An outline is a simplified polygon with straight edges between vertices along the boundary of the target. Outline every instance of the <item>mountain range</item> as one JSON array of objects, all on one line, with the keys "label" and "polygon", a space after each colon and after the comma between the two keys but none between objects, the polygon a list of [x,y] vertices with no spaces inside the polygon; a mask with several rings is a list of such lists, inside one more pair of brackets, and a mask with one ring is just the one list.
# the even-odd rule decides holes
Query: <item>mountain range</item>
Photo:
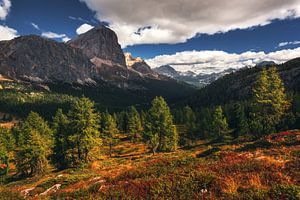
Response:
[{"label": "mountain range", "polygon": [[179,81],[182,81],[195,86],[199,88],[201,88],[211,83],[221,77],[225,75],[236,71],[236,69],[230,68],[225,70],[221,72],[217,72],[208,74],[203,73],[197,74],[191,71],[183,72],[176,71],[172,66],[168,65],[164,65],[153,69],[154,71],[158,73],[175,79]]},{"label": "mountain range", "polygon": [[100,93],[111,90],[122,91],[128,96],[144,96],[146,99],[161,95],[167,98],[183,97],[192,93],[196,90],[187,84],[159,74],[155,72],[143,61],[134,63],[130,66],[126,65],[125,56],[118,42],[117,35],[111,30],[104,26],[100,26],[80,35],[66,43],[61,43],[35,35],[23,36],[7,41],[0,41],[0,73],[5,76],[19,82],[29,82],[33,84],[41,84],[50,86],[54,84],[65,84],[78,87],[88,87],[101,88]]}]

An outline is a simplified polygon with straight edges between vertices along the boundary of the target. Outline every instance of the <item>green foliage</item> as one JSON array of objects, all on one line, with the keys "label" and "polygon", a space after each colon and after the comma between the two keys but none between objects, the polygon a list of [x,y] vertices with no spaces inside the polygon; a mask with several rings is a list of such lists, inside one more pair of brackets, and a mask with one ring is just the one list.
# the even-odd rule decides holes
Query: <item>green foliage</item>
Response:
[{"label": "green foliage", "polygon": [[55,116],[53,117],[53,121],[52,128],[54,132],[54,137],[53,158],[53,162],[55,166],[59,169],[63,169],[67,168],[71,161],[71,158],[73,156],[68,154],[68,150],[70,147],[70,143],[68,139],[68,138],[70,134],[70,128],[69,126],[70,122],[68,118],[63,112],[61,109],[58,109]]},{"label": "green foliage", "polygon": [[138,112],[134,106],[131,106],[128,113],[128,131],[131,135],[132,133],[132,139],[133,141],[137,141],[140,137],[140,135],[143,129],[141,122],[140,116]]},{"label": "green foliage", "polygon": [[70,166],[74,166],[77,167],[81,164],[87,163],[89,159],[89,154],[92,149],[100,143],[99,136],[100,136],[99,129],[99,116],[96,112],[94,108],[94,103],[87,98],[84,97],[72,103],[71,108],[68,114],[69,122],[70,133],[68,136],[68,140],[69,146],[67,150],[67,154],[71,155],[71,161]]},{"label": "green foliage", "polygon": [[225,136],[229,133],[229,129],[226,117],[224,116],[223,111],[221,106],[217,106],[215,110],[213,115],[212,126],[212,130],[215,137],[220,138],[224,137]]},{"label": "green foliage", "polygon": [[45,172],[48,164],[47,157],[51,154],[52,140],[52,132],[45,121],[40,117],[37,113],[31,112],[26,119],[21,125],[18,130],[18,134],[17,147],[15,151],[16,168],[19,174],[24,175],[31,175],[40,174]]},{"label": "green foliage", "polygon": [[298,186],[290,185],[275,185],[274,188],[273,186],[269,192],[269,196],[273,199],[278,199],[295,200],[299,200],[300,198],[300,188]]},{"label": "green foliage", "polygon": [[157,145],[157,150],[162,151],[173,151],[177,149],[178,139],[178,135],[175,127],[173,123],[172,114],[171,116],[170,110],[165,100],[161,97],[156,97],[152,102],[152,107],[149,109],[146,122],[144,134],[145,139],[151,144],[156,143],[156,144],[150,146],[154,154]]},{"label": "green foliage", "polygon": [[102,116],[102,136],[104,143],[105,144],[109,146],[109,152],[110,158],[112,155],[112,149],[113,145],[115,145],[117,141],[116,135],[119,131],[117,127],[117,125],[116,121],[113,117],[113,116],[108,113],[104,113]]},{"label": "green foliage", "polygon": [[234,106],[234,114],[235,122],[234,126],[236,127],[235,133],[235,137],[242,136],[240,135],[245,135],[249,133],[249,127],[248,120],[245,113],[245,109],[243,105],[239,103],[236,103]]},{"label": "green foliage", "polygon": [[275,127],[279,122],[290,106],[290,103],[287,98],[284,87],[283,83],[275,67],[273,67],[267,70],[263,68],[253,88],[253,102],[251,116],[251,121],[252,131],[259,134],[267,134],[275,131]]}]

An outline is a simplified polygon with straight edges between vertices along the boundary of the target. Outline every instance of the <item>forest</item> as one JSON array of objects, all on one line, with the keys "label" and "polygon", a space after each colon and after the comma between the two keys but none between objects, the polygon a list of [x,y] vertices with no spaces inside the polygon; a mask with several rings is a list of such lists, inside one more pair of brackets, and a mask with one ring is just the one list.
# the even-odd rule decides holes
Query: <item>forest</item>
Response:
[{"label": "forest", "polygon": [[[175,152],[181,149],[191,149],[199,145],[199,141],[207,141],[207,146],[218,144],[218,147],[209,148],[196,156],[203,157],[207,155],[212,155],[220,150],[219,145],[236,145],[248,142],[259,141],[256,145],[263,147],[270,145],[263,139],[271,134],[300,128],[300,95],[287,93],[283,83],[275,67],[265,68],[260,72],[252,89],[252,96],[248,100],[232,102],[216,106],[192,108],[188,106],[170,108],[163,97],[155,97],[147,110],[131,106],[120,112],[101,111],[95,107],[95,102],[86,97],[77,97],[67,96],[53,108],[57,108],[54,115],[50,117],[48,113],[40,113],[32,111],[21,121],[10,129],[0,128],[0,176],[3,181],[15,180],[44,175],[54,170],[85,169],[103,153],[102,149],[107,149],[104,154],[109,158],[118,157],[116,147],[126,139],[131,145],[143,144],[149,154],[153,156],[170,152]],[[290,199],[299,199],[299,187],[279,185],[275,190],[285,191]],[[197,186],[190,186],[185,193],[189,195],[193,193],[206,193],[213,177],[206,175],[199,177],[208,181],[207,186],[202,186],[200,190]],[[273,188],[267,194],[254,194],[262,197],[277,195],[276,191],[270,192]],[[299,140],[291,140],[290,146],[299,145]],[[214,195],[219,193],[213,190]],[[2,101],[7,97],[2,96]],[[198,178],[199,174],[192,178]],[[296,177],[300,176],[298,171]],[[46,116],[47,120],[42,117]]]}]

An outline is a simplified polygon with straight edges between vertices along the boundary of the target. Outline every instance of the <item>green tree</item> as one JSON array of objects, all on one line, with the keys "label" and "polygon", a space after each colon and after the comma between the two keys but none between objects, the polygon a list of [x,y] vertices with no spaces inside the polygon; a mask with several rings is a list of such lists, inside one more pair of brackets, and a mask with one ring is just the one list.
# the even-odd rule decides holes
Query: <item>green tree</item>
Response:
[{"label": "green tree", "polygon": [[275,67],[271,67],[269,70],[264,69],[262,70],[253,88],[253,100],[251,116],[251,124],[253,131],[254,131],[260,134],[265,134],[276,131],[276,126],[289,108],[290,107],[290,103],[286,96],[284,86],[282,81]]},{"label": "green tree", "polygon": [[[157,97],[152,101],[152,105],[148,112],[146,125],[145,128],[144,134],[145,138],[148,142],[154,141],[158,141],[157,150],[162,151],[173,151],[177,149],[178,139],[178,134],[176,130],[176,127],[174,126],[172,116],[169,108],[167,104],[163,98],[161,97]],[[151,145],[152,147],[156,145]]]},{"label": "green tree", "polygon": [[213,115],[212,128],[214,135],[215,136],[219,138],[221,137],[221,138],[225,136],[229,133],[229,129],[226,117],[224,116],[223,111],[221,106],[217,106],[215,110]]},{"label": "green tree", "polygon": [[250,133],[249,132],[249,127],[248,120],[245,113],[245,109],[243,105],[241,103],[237,103],[235,104],[234,105],[234,127],[236,128],[235,133],[235,137],[236,137]]},{"label": "green tree", "polygon": [[2,128],[0,126],[0,175],[5,174],[7,174],[9,170],[9,157],[10,152],[12,152],[14,148],[14,144],[15,142],[14,138],[10,129]]},{"label": "green tree", "polygon": [[95,112],[94,106],[94,102],[84,97],[72,103],[71,108],[68,114],[70,131],[70,135],[68,137],[69,145],[68,150],[68,154],[72,155],[72,161],[71,166],[77,166],[81,164],[87,163],[89,160],[89,154],[94,147],[98,146],[101,141],[99,137],[100,136],[99,129],[99,114]]},{"label": "green tree", "polygon": [[55,164],[58,169],[64,169],[68,167],[69,166],[72,155],[68,155],[68,150],[70,147],[70,143],[68,139],[70,132],[69,124],[70,124],[68,117],[65,115],[61,109],[58,109],[54,117],[53,116],[53,121],[52,128],[54,136],[53,159],[53,163]]},{"label": "green tree", "polygon": [[52,140],[51,141],[52,132],[50,128],[49,128],[47,124],[37,113],[31,112],[26,119],[21,125],[18,131],[18,140],[17,147],[15,151],[16,168],[19,174],[24,175],[32,175],[44,173],[48,165],[47,157],[51,154]]},{"label": "green tree", "polygon": [[132,136],[133,141],[135,141],[139,139],[141,135],[139,134],[142,132],[143,128],[141,123],[141,119],[139,114],[135,107],[133,106],[131,106],[128,113],[128,132],[133,135]]},{"label": "green tree", "polygon": [[105,113],[104,115],[103,113],[102,122],[103,125],[102,130],[102,135],[104,142],[104,144],[108,145],[109,149],[109,155],[111,158],[112,154],[112,148],[115,143],[116,145],[117,139],[116,134],[119,132],[116,121],[109,113]]}]

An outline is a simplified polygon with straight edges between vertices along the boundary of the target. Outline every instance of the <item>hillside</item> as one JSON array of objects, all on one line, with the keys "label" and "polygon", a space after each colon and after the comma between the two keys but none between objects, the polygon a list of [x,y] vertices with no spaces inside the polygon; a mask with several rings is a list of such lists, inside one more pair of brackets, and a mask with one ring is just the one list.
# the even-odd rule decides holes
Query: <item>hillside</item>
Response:
[{"label": "hillside", "polygon": [[[231,73],[220,78],[214,82],[207,86],[199,90],[196,94],[192,96],[187,100],[183,103],[190,105],[194,107],[202,107],[218,105],[222,105],[230,102],[248,100],[251,96],[252,92],[251,89],[259,73],[262,69],[261,65],[256,67],[246,68],[240,70],[236,72]],[[300,58],[296,58],[280,65],[274,65],[276,66],[281,77],[288,92],[300,91],[299,82],[300,84]]]},{"label": "hillside", "polygon": [[245,143],[217,144],[208,144],[204,141],[195,141],[193,146],[169,153],[158,153],[154,155],[148,152],[143,143],[131,143],[126,135],[119,135],[120,141],[113,149],[112,159],[106,156],[108,149],[104,147],[98,150],[102,153],[93,153],[96,160],[84,169],[70,169],[63,171],[49,171],[46,175],[17,180],[10,176],[0,178],[0,198],[9,199],[35,199],[39,198],[62,199],[109,199],[113,198],[128,199],[160,199],[161,197],[173,199],[291,199],[299,199],[300,190],[298,186],[300,181],[299,166],[300,159],[299,155],[300,133],[296,131],[288,131],[267,136],[259,140]]}]

